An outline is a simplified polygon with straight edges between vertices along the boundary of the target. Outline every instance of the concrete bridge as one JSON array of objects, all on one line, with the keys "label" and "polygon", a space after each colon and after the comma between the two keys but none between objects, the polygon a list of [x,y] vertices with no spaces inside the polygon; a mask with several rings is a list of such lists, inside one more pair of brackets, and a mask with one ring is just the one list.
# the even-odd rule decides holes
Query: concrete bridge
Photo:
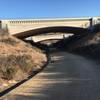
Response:
[{"label": "concrete bridge", "polygon": [[48,40],[60,40],[65,38],[69,38],[67,37],[74,35],[72,34],[65,34],[59,33],[61,34],[56,34],[52,35],[54,34],[50,35],[45,35],[33,36],[32,39],[34,42],[40,42]]},{"label": "concrete bridge", "polygon": [[94,25],[98,23],[100,23],[100,17],[86,17],[82,18],[63,18],[47,19],[15,19],[11,20],[13,19],[7,20],[1,20],[1,25],[0,23],[1,29],[3,29],[9,32],[10,34],[15,36],[19,38],[26,38],[32,36],[38,35],[51,32],[60,32],[69,33],[78,34],[83,33],[88,30],[87,29],[87,28],[91,28]]}]

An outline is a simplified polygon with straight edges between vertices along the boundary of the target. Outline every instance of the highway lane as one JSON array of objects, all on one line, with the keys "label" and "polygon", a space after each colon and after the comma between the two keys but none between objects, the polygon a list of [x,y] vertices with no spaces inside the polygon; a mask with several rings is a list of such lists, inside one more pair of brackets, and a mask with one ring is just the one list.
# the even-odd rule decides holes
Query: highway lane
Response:
[{"label": "highway lane", "polygon": [[40,73],[34,77],[26,83],[22,85],[14,91],[12,91],[9,95],[7,100],[100,100],[100,66],[99,64],[92,61],[83,57],[79,56],[64,52],[59,52],[52,54],[51,59],[52,60],[50,64]]}]

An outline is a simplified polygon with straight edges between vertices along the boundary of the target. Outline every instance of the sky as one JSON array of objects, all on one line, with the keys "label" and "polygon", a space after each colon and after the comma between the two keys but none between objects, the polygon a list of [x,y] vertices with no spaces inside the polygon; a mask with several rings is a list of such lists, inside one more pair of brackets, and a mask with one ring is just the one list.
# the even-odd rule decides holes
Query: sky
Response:
[{"label": "sky", "polygon": [[10,19],[14,18],[12,19],[25,18],[54,18],[58,17],[56,18],[71,17],[85,17],[92,16],[90,17],[96,16],[100,16],[100,0],[0,0],[0,19]]}]

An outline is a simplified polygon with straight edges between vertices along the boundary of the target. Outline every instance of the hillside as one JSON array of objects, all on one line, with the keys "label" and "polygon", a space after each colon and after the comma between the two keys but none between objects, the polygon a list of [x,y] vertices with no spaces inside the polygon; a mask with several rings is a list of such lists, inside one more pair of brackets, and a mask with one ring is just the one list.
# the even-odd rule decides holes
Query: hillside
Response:
[{"label": "hillside", "polygon": [[91,31],[83,35],[79,35],[81,36],[77,35],[73,36],[67,39],[61,41],[55,44],[54,45],[61,49],[62,49],[69,52],[78,54],[83,55],[87,57],[89,57],[95,59],[100,59],[100,25],[98,24],[99,25],[95,25],[92,32]]},{"label": "hillside", "polygon": [[8,81],[11,80],[19,81],[26,78],[35,71],[39,71],[38,70],[42,68],[40,67],[44,65],[47,59],[45,54],[39,49],[33,46],[31,46],[31,45],[20,40],[7,34],[5,35],[1,34],[0,37],[0,88],[4,88],[3,87],[5,83],[8,84]]}]

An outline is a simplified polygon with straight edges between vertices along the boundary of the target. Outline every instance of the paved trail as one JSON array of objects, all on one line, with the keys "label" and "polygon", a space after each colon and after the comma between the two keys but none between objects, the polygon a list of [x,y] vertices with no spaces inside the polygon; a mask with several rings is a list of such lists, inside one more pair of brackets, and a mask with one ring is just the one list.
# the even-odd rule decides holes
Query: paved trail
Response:
[{"label": "paved trail", "polygon": [[100,100],[100,65],[93,62],[82,57],[74,55],[68,53],[60,52],[61,53],[56,53],[52,58],[53,61],[54,59],[54,62],[49,64],[45,70],[40,73],[26,83],[21,86],[15,91],[10,92],[11,96],[9,99],[6,100]]}]

